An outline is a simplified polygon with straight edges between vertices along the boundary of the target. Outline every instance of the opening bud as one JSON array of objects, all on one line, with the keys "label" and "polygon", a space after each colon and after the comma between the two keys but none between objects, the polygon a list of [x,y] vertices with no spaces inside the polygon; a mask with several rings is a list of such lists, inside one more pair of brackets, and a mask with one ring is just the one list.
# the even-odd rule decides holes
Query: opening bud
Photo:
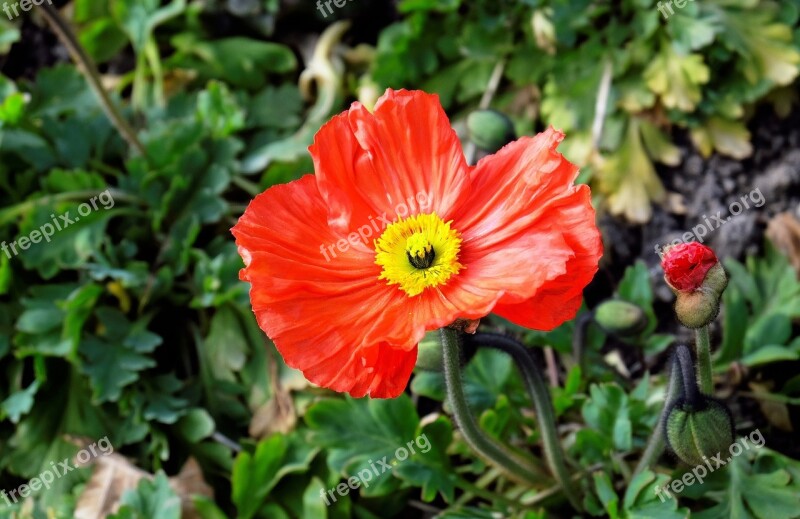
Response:
[{"label": "opening bud", "polygon": [[719,311],[720,298],[728,282],[726,273],[711,249],[697,242],[679,244],[666,249],[661,265],[665,273],[665,280],[676,296],[675,310],[678,318],[685,327],[698,328],[706,325],[716,318]]}]

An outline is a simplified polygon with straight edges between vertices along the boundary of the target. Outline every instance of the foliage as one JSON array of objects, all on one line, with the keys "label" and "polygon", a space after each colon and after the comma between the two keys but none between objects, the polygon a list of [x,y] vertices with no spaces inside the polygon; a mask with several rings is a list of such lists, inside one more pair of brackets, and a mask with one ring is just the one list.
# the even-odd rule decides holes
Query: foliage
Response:
[{"label": "foliage", "polygon": [[[503,76],[508,84],[497,96],[496,107],[511,114],[522,134],[552,124],[571,135],[567,156],[582,166],[590,166],[598,186],[606,196],[609,210],[639,223],[650,219],[650,201],[661,202],[666,195],[653,163],[677,165],[681,154],[669,137],[673,127],[686,128],[696,146],[705,156],[714,151],[742,159],[752,152],[745,115],[752,104],[769,97],[784,110],[794,97],[791,87],[800,69],[800,32],[796,31],[800,11],[793,1],[717,0],[689,2],[660,11],[657,0],[629,0],[609,3],[586,0],[509,0],[494,2],[400,2],[400,9],[409,15],[381,33],[371,77],[381,86],[417,86],[438,92],[446,107],[473,107],[485,91],[496,63],[506,63]],[[597,148],[593,148],[591,131],[600,86],[607,72],[610,84],[604,130]]]},{"label": "foliage", "polygon": [[[398,17],[384,20],[369,48],[362,28],[330,23],[310,2],[200,2],[140,0],[75,0],[67,12],[83,47],[104,72],[114,105],[133,124],[146,154],[137,153],[116,130],[75,65],[38,66],[34,76],[0,77],[0,242],[16,244],[18,254],[0,252],[0,486],[12,490],[79,452],[84,441],[108,437],[115,450],[144,474],[119,497],[114,518],[174,518],[188,505],[199,518],[331,519],[401,517],[412,502],[440,509],[442,518],[511,517],[527,519],[565,516],[567,507],[552,488],[528,489],[507,480],[470,450],[449,417],[441,373],[417,370],[408,394],[391,401],[358,401],[314,389],[284,363],[252,317],[247,285],[237,279],[241,261],[228,232],[248,200],[271,185],[296,179],[313,168],[305,150],[320,125],[356,97],[369,106],[384,87],[418,87],[438,93],[458,127],[478,104],[500,62],[503,76],[491,106],[509,114],[520,136],[553,124],[569,132],[567,154],[588,169],[612,211],[642,221],[664,193],[653,162],[675,165],[681,157],[670,130],[683,127],[700,150],[743,157],[749,149],[745,113],[765,98],[786,107],[800,62],[797,6],[790,1],[708,0],[693,2],[663,21],[654,1],[594,2],[587,0],[400,0]],[[630,466],[655,426],[665,376],[629,378],[604,361],[606,345],[656,361],[676,338],[656,313],[653,287],[646,265],[637,262],[618,282],[615,296],[642,307],[649,324],[639,336],[619,345],[592,326],[585,340],[590,366],[569,365],[552,399],[560,422],[569,425],[564,442],[583,489],[586,513],[598,517],[703,517],[791,517],[800,476],[797,462],[773,450],[744,458],[675,501],[660,502],[653,492],[673,463],[631,477]],[[724,300],[723,339],[716,366],[757,368],[771,382],[775,363],[800,359],[793,328],[800,313],[800,288],[784,258],[769,250],[765,258],[727,263],[732,279]],[[515,365],[501,352],[478,350],[464,369],[467,397],[481,427],[492,436],[537,455],[542,436]],[[0,517],[78,518],[79,500],[95,470],[85,466],[66,474],[23,504],[0,501]],[[572,320],[552,332],[520,332],[531,349],[551,348],[568,360],[577,324]],[[11,52],[27,30],[47,32],[33,12],[15,21],[0,20],[0,56]],[[591,131],[598,88],[607,65],[612,86],[602,140],[592,154]],[[294,46],[297,39],[280,32],[279,20],[307,19],[300,33],[323,33],[316,46]],[[781,387],[761,390],[787,406],[798,404],[800,378],[775,378]],[[174,481],[187,460],[197,460],[208,489]],[[383,458],[391,468],[360,488],[337,491]],[[401,460],[397,450],[424,436],[430,444]],[[74,222],[44,239],[44,226],[60,222],[65,214]],[[336,14],[366,11],[374,5],[365,0]],[[98,205],[84,214],[93,197]]]}]

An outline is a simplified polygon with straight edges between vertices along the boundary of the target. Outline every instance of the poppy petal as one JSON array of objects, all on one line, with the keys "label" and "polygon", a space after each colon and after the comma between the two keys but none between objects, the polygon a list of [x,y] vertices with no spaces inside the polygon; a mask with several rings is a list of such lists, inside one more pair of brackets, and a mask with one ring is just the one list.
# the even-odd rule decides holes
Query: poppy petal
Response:
[{"label": "poppy petal", "polygon": [[[326,244],[334,244],[343,237],[328,227],[326,207],[313,176],[309,174],[297,181],[274,187],[255,198],[232,231],[246,266],[241,272],[240,278],[251,283],[251,302],[260,326],[273,341],[289,366],[300,370],[314,383],[358,396],[394,396],[405,387],[416,359],[416,343],[395,347],[384,341],[367,342],[365,335],[378,335],[371,330],[380,326],[387,299],[393,294],[377,280],[380,269],[374,262],[374,253],[351,247],[342,252],[337,248],[325,249]],[[325,258],[323,250],[336,255],[334,262]]]},{"label": "poppy petal", "polygon": [[599,232],[595,226],[588,188],[573,185],[578,169],[555,150],[564,135],[552,128],[532,138],[524,138],[508,145],[494,155],[483,159],[474,169],[471,196],[454,222],[464,235],[465,253],[464,261],[473,271],[480,268],[505,281],[505,290],[494,311],[518,324],[538,329],[550,329],[573,317],[580,303],[580,293],[596,272],[602,248]]},{"label": "poppy petal", "polygon": [[462,199],[462,193],[468,186],[468,169],[460,141],[440,103],[437,95],[417,91],[389,90],[378,100],[373,115],[361,104],[355,102],[349,112],[349,121],[356,138],[367,154],[376,175],[370,179],[362,179],[373,200],[379,200],[382,210],[393,216],[407,216],[397,211],[403,204],[408,205],[409,198],[423,193],[428,206],[423,208],[426,213],[434,212],[446,220]]},{"label": "poppy petal", "polygon": [[348,114],[345,112],[334,117],[319,130],[309,150],[313,160],[319,191],[326,204],[328,213],[327,219],[329,226],[343,234],[348,234],[349,230],[369,223],[371,217],[375,218],[383,213],[382,205],[372,202],[372,191],[365,186],[375,182],[375,173],[365,151],[357,141],[348,121]]},{"label": "poppy petal", "polygon": [[598,270],[598,262],[602,254],[602,242],[599,232],[594,225],[594,213],[591,209],[591,196],[587,186],[580,186],[576,192],[551,209],[561,225],[561,231],[567,246],[573,253],[564,266],[564,273],[554,278],[548,278],[532,298],[522,301],[513,294],[506,295],[494,309],[496,313],[522,326],[534,329],[548,331],[575,317],[581,305],[583,289],[588,285]]}]

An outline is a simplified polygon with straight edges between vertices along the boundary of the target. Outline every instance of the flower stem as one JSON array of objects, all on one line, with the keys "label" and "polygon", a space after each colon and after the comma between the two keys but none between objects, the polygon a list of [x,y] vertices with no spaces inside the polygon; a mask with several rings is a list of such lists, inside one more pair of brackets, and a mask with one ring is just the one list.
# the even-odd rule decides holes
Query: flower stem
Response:
[{"label": "flower stem", "polygon": [[515,480],[522,483],[537,486],[545,481],[545,477],[538,468],[531,463],[520,458],[506,447],[496,442],[485,434],[479,427],[469,408],[465,395],[461,374],[458,336],[456,330],[441,327],[440,331],[443,353],[444,376],[448,399],[456,422],[459,427],[466,442],[475,452]]},{"label": "flower stem", "polygon": [[96,65],[80,44],[71,27],[61,16],[56,8],[51,5],[43,4],[41,12],[61,42],[65,46],[81,72],[94,92],[104,112],[124,140],[140,155],[147,157],[144,147],[138,139],[134,130],[117,108],[103,86]]},{"label": "flower stem", "polygon": [[672,403],[677,398],[681,391],[682,385],[682,373],[677,358],[673,357],[670,368],[670,379],[664,404],[658,422],[653,431],[643,454],[633,473],[633,477],[647,469],[654,463],[663,452],[665,445],[662,427]]},{"label": "flower stem", "polygon": [[698,377],[702,393],[709,395],[713,395],[712,365],[710,351],[710,341],[708,325],[704,325],[696,330],[696,338],[698,373]]},{"label": "flower stem", "polygon": [[486,333],[480,333],[469,339],[480,346],[487,346],[504,352],[511,356],[521,373],[526,387],[533,402],[542,438],[545,456],[549,467],[556,480],[561,486],[565,495],[576,510],[581,510],[580,500],[577,495],[573,486],[564,461],[564,456],[556,428],[556,419],[549,392],[541,372],[524,346],[510,337],[498,334]]},{"label": "flower stem", "polygon": [[682,381],[682,397],[687,404],[694,406],[698,403],[700,396],[700,392],[697,383],[697,376],[691,354],[688,348],[684,345],[679,345],[675,351],[675,358],[673,370],[679,370]]}]

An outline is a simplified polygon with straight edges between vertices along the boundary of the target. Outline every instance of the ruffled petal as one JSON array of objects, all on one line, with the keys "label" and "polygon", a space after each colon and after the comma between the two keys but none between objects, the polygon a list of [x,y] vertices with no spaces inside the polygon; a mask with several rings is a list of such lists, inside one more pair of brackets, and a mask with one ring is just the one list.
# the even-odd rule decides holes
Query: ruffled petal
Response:
[{"label": "ruffled petal", "polygon": [[381,327],[384,320],[401,320],[400,306],[390,303],[395,294],[377,279],[381,269],[374,263],[374,251],[366,251],[354,246],[341,250],[327,248],[344,238],[328,227],[326,207],[313,176],[307,175],[300,180],[271,188],[254,199],[232,231],[246,266],[241,273],[241,278],[251,283],[251,302],[260,326],[273,341],[289,366],[300,370],[314,383],[358,396],[394,396],[405,387],[416,359],[416,342],[394,346],[383,340],[368,341],[367,337],[383,337]]},{"label": "ruffled petal", "polygon": [[464,262],[472,270],[470,284],[486,287],[495,287],[500,291],[494,311],[518,324],[539,329],[550,329],[573,317],[580,303],[580,294],[597,270],[597,263],[602,253],[602,245],[587,187],[573,185],[578,169],[555,150],[564,135],[552,128],[535,137],[518,140],[479,162],[472,174],[473,184],[468,201],[455,219],[454,226],[462,231],[464,242]]},{"label": "ruffled petal", "polygon": [[309,150],[313,160],[319,192],[326,204],[328,213],[327,218],[329,226],[344,234],[348,234],[350,229],[370,224],[385,211],[381,202],[381,195],[373,193],[380,183],[376,181],[375,173],[365,151],[357,141],[348,121],[348,114],[345,112],[334,117],[318,131]]},{"label": "ruffled petal", "polygon": [[460,141],[440,103],[437,95],[416,91],[394,91],[390,89],[378,100],[373,115],[362,104],[354,103],[348,115],[351,128],[362,148],[367,151],[367,157],[375,173],[373,178],[359,178],[358,182],[364,182],[364,190],[369,192],[373,203],[378,203],[391,219],[406,217],[405,208],[411,205],[410,201],[419,196],[418,201],[423,201],[422,212],[435,212],[446,220],[463,199],[463,191],[469,186],[468,169]]},{"label": "ruffled petal", "polygon": [[595,214],[591,207],[591,196],[587,186],[579,186],[577,191],[552,208],[553,215],[560,223],[560,230],[567,246],[573,253],[564,266],[564,273],[556,277],[547,279],[532,297],[520,302],[520,297],[511,292],[502,299],[494,309],[496,313],[524,327],[548,331],[575,317],[581,305],[583,289],[590,283],[598,269],[598,263],[602,253],[602,240],[594,222]]}]

